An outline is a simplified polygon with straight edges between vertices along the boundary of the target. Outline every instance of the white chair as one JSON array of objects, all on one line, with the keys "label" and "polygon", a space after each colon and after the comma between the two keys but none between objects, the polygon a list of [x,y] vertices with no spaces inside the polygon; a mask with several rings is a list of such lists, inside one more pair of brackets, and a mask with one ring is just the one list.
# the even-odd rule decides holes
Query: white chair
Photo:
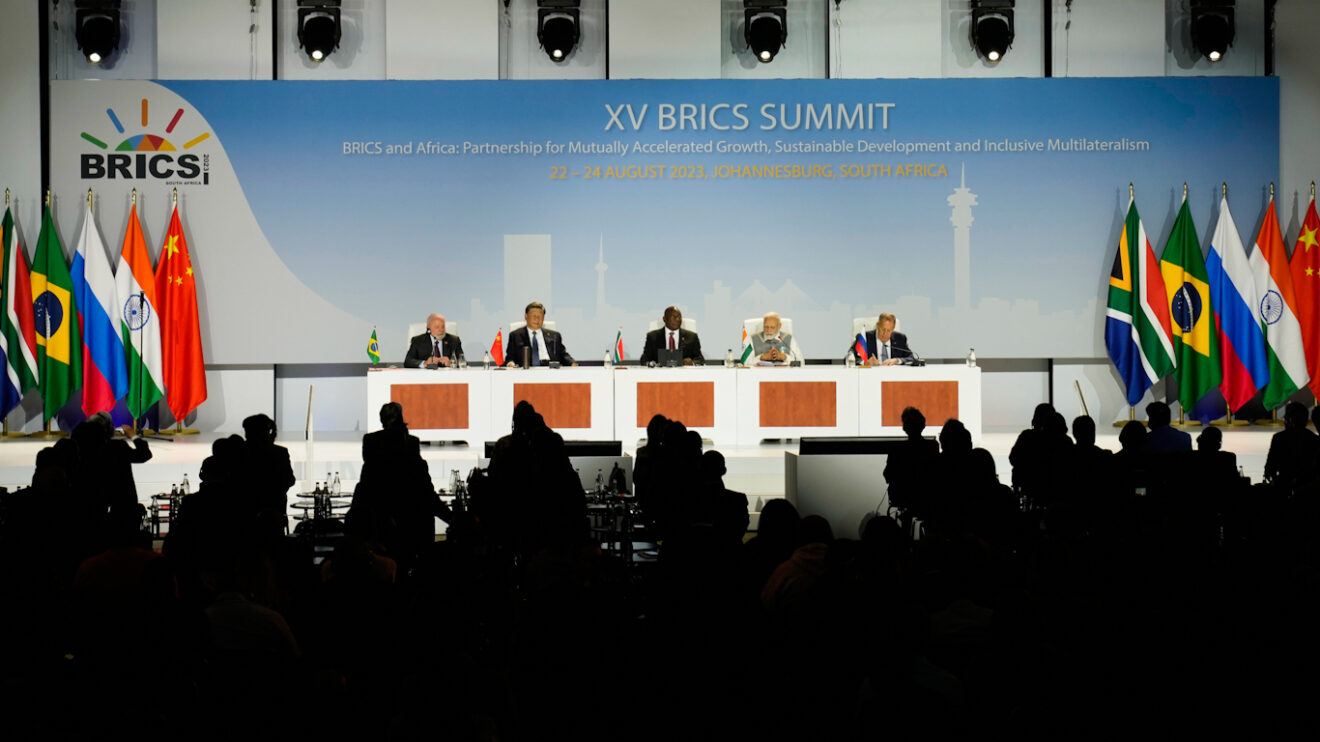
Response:
[{"label": "white chair", "polygon": [[[681,320],[680,328],[694,332],[697,332],[697,322],[693,319],[685,317]],[[648,328],[648,332],[659,329],[664,326],[662,320],[657,319],[649,321]]]},{"label": "white chair", "polygon": [[[412,323],[408,325],[408,329],[406,337],[407,341],[412,341],[410,339],[427,331],[427,322],[421,322],[419,323]],[[457,328],[458,326],[456,321],[446,320],[446,334],[458,334]]]}]

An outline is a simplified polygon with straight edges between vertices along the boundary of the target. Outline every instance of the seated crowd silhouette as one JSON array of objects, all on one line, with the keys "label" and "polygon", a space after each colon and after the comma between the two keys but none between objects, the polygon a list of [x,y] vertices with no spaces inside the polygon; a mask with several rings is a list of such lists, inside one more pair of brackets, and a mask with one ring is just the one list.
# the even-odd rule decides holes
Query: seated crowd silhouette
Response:
[{"label": "seated crowd silhouette", "polygon": [[[0,497],[1,673],[10,739],[154,735],[162,738],[229,739],[254,735],[368,739],[839,739],[1030,735],[1113,737],[1136,728],[1186,734],[1242,721],[1268,737],[1313,724],[1309,710],[1320,647],[1313,619],[1320,596],[1320,439],[1308,429],[1306,407],[1291,403],[1269,449],[1264,483],[1244,481],[1217,428],[1205,428],[1196,441],[1171,426],[1167,404],[1148,406],[1149,425],[1127,422],[1116,453],[1096,446],[1096,422],[1039,405],[1011,450],[1011,487],[959,420],[944,420],[937,440],[925,435],[926,418],[914,407],[903,412],[904,441],[876,474],[876,511],[856,533],[833,533],[829,522],[776,498],[765,503],[750,539],[748,496],[725,487],[725,458],[679,421],[652,419],[632,472],[641,538],[658,545],[655,560],[621,558],[592,533],[587,499],[561,437],[524,401],[485,469],[469,474],[466,499],[443,501],[399,404],[381,408],[382,430],[362,437],[363,468],[346,516],[331,529],[287,531],[287,498],[295,473],[269,416],[244,420],[245,436],[220,437],[201,466],[199,490],[182,498],[160,551],[154,551],[131,468],[152,456],[146,440],[116,441],[109,416],[96,416],[38,454],[31,486]],[[447,522],[446,538],[433,536],[436,517]]]}]

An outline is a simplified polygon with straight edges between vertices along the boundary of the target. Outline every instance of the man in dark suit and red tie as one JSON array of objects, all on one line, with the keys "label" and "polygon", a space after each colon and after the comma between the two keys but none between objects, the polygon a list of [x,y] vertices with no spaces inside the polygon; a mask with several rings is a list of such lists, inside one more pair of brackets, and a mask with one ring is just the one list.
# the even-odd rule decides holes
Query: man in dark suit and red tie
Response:
[{"label": "man in dark suit and red tie", "polygon": [[564,365],[577,366],[576,362],[564,345],[561,334],[556,331],[544,328],[545,308],[540,302],[531,302],[525,309],[525,317],[526,325],[511,332],[505,353],[508,367],[521,366],[524,348],[529,350],[530,366],[545,365],[554,362]]},{"label": "man in dark suit and red tie", "polygon": [[428,316],[426,332],[412,338],[408,352],[404,360],[405,368],[435,368],[452,366],[458,357],[462,355],[461,341],[458,336],[445,333],[446,322],[444,317],[436,312]]},{"label": "man in dark suit and red tie", "polygon": [[640,364],[645,365],[656,360],[660,349],[681,350],[684,365],[704,364],[698,334],[681,328],[682,314],[676,307],[671,306],[665,309],[663,319],[664,327],[648,332],[646,337],[643,350],[639,359]]}]

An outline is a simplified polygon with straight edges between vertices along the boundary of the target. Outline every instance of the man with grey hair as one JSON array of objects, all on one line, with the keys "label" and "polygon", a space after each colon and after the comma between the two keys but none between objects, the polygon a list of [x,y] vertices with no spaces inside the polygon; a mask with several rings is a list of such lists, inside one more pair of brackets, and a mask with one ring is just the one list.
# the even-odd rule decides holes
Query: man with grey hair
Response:
[{"label": "man with grey hair", "polygon": [[792,362],[802,363],[803,358],[795,338],[791,334],[782,332],[782,320],[776,312],[767,312],[763,318],[762,331],[751,336],[753,352],[762,364],[786,365]]},{"label": "man with grey hair", "polygon": [[427,319],[427,331],[412,338],[408,352],[404,360],[404,365],[409,368],[435,368],[452,366],[463,353],[460,338],[456,335],[446,333],[446,321],[444,316],[433,312]]}]

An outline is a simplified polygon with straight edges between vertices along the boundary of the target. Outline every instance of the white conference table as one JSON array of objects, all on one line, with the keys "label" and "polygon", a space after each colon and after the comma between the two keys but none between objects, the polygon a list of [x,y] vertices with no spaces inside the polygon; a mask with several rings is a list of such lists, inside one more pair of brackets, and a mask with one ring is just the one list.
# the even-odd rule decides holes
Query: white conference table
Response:
[{"label": "white conference table", "polygon": [[369,369],[367,376],[368,430],[379,430],[378,408],[389,400],[401,403],[411,432],[424,440],[465,440],[474,445],[509,433],[513,408],[521,400],[531,401],[550,426],[569,439],[637,441],[645,437],[646,424],[655,413],[680,421],[717,445],[754,445],[762,440],[822,436],[901,436],[901,411],[910,404],[922,410],[933,433],[938,431],[946,419],[957,416],[967,427],[976,443],[981,441],[981,369],[951,364],[916,367],[847,368],[841,365],[811,365],[797,368],[763,367],[728,369],[718,366],[662,368],[588,366],[553,369]]}]

